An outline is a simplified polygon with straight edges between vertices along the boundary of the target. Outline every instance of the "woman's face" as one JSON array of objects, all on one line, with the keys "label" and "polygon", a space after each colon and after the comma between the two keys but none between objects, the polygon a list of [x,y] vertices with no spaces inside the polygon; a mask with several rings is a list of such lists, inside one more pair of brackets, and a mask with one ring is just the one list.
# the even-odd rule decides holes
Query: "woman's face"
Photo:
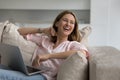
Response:
[{"label": "woman's face", "polygon": [[62,36],[67,36],[71,34],[74,29],[75,24],[75,20],[74,16],[70,14],[67,14],[63,16],[56,24],[57,28],[58,26],[58,30],[57,34],[61,35]]}]

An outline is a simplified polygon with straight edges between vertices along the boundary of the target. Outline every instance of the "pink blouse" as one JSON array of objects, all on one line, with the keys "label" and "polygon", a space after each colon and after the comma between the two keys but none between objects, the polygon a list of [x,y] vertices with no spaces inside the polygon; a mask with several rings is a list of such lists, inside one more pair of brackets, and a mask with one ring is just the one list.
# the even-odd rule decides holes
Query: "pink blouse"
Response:
[{"label": "pink blouse", "polygon": [[[36,54],[51,54],[56,53],[63,52],[71,50],[82,50],[80,49],[87,51],[88,51],[85,46],[76,41],[65,41],[60,44],[55,48],[53,48],[54,44],[55,43],[51,42],[49,37],[44,34],[37,35],[35,34],[28,34],[27,36],[27,40],[29,40],[36,43],[38,46],[35,51],[33,56],[33,60],[35,58]],[[64,60],[62,59],[51,59],[44,61],[40,64],[46,66],[50,68],[48,71],[41,73],[43,75],[48,79],[46,80],[54,80],[56,79],[57,71],[58,73],[58,68],[60,65]]]}]

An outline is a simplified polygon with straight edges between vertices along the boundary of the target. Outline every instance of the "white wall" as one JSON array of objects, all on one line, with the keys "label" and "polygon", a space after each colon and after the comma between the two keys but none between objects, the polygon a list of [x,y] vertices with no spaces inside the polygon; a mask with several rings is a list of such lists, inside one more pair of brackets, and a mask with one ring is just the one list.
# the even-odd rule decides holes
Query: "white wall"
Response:
[{"label": "white wall", "polygon": [[89,42],[91,46],[106,46],[106,45],[115,47],[119,49],[120,49],[120,38],[119,34],[120,28],[120,4],[119,6],[120,0],[101,0],[99,1],[95,0],[91,0],[91,25],[93,29],[92,33],[90,37],[90,41]]},{"label": "white wall", "polygon": [[0,9],[89,9],[90,3],[89,5],[90,1],[91,0],[0,0]]},{"label": "white wall", "polygon": [[110,0],[109,5],[109,26],[108,24],[109,28],[109,41],[108,45],[114,46],[118,48],[119,50],[120,48],[120,0]]},{"label": "white wall", "polygon": [[58,15],[59,12],[61,12],[61,10],[66,10],[66,9],[70,10],[74,10],[77,14],[77,16],[80,22],[89,23],[90,4],[90,0],[74,0],[76,1],[70,0],[0,0],[0,21],[3,21],[7,19],[12,20],[14,22],[26,22],[24,23],[28,22],[35,23],[33,22],[42,23],[49,23],[53,22],[54,18]]},{"label": "white wall", "polygon": [[90,36],[90,40],[89,44],[93,46],[98,46],[107,45],[108,31],[107,32],[108,28],[108,0],[103,1],[105,0],[98,1],[96,0],[91,0],[91,20],[92,34]]}]

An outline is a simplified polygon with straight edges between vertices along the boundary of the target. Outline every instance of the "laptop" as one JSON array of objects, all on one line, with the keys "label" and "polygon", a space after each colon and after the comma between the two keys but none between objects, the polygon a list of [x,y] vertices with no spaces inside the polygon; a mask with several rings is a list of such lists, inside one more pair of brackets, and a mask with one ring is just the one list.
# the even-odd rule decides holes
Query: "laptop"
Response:
[{"label": "laptop", "polygon": [[9,67],[10,69],[22,72],[26,74],[26,75],[30,75],[37,74],[43,72],[47,70],[49,70],[49,68],[45,66],[40,66],[39,68],[35,68],[31,66],[25,65],[24,61],[23,60],[22,55],[19,48],[16,46],[6,44],[0,43],[0,48],[1,60],[1,64],[2,64]]}]

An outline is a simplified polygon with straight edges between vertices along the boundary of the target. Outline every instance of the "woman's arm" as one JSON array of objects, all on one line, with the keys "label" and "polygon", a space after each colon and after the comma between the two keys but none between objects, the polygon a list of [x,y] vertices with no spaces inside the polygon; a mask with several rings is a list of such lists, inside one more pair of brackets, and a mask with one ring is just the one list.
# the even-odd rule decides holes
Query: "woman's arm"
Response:
[{"label": "woman's arm", "polygon": [[[59,52],[61,53],[48,54],[48,58],[51,59],[55,58],[60,59],[64,59],[73,54],[77,52],[79,51],[76,50],[69,50],[71,51]],[[80,50],[79,52],[80,52],[86,55],[86,52],[84,50]]]},{"label": "woman's arm", "polygon": [[45,34],[50,35],[51,33],[51,27],[47,28],[36,28],[30,27],[32,28],[28,27],[30,28],[27,27],[23,27],[25,28],[19,28],[18,31],[21,35],[24,35],[37,33],[47,33]]},{"label": "woman's arm", "polygon": [[73,54],[77,52],[78,51],[72,50],[69,51],[61,52],[60,53],[48,54],[49,59],[54,59],[55,58],[60,59],[64,59],[68,57],[68,56]]},{"label": "woman's arm", "polygon": [[[59,52],[61,53],[48,54],[38,55],[40,54],[36,55],[36,57],[33,61],[32,65],[36,67],[39,66],[41,61],[44,61],[48,59],[64,59],[71,55],[77,53],[75,52],[79,52],[75,50],[69,50],[71,51]],[[86,51],[82,50],[80,51],[78,51],[86,55]]]}]

